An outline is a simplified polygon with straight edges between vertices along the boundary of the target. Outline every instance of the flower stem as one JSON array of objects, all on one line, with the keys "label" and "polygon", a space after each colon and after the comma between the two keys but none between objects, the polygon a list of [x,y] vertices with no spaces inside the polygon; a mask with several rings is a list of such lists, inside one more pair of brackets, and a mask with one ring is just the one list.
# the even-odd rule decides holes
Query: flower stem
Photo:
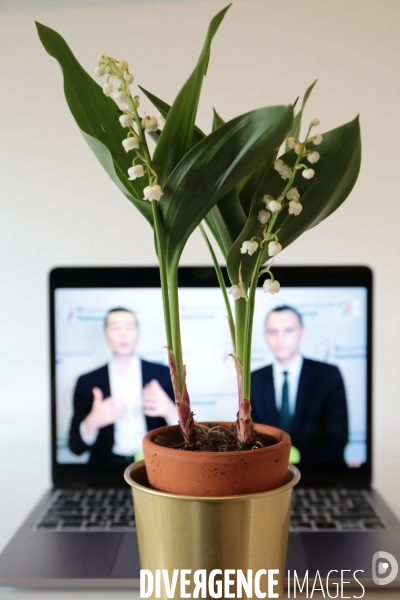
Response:
[{"label": "flower stem", "polygon": [[185,372],[183,362],[180,325],[179,306],[178,284],[177,277],[177,269],[175,268],[168,273],[169,302],[171,323],[172,347],[175,356],[176,364],[176,374],[179,387],[182,394],[185,383]]},{"label": "flower stem", "polygon": [[222,272],[212,246],[202,224],[200,224],[199,227],[210,253],[213,261],[214,267],[218,280],[223,296],[227,312],[227,316],[229,324],[233,346],[234,352],[236,355],[236,341],[235,324],[227,291],[225,283]]},{"label": "flower stem", "polygon": [[[258,275],[262,262],[264,251],[263,247],[260,247],[252,275],[246,308],[244,328],[244,338],[245,342],[243,350],[243,375],[242,392],[243,398],[250,398],[250,390],[251,376],[250,372],[251,364],[251,352],[252,336],[255,301],[255,296],[258,279]],[[278,213],[274,213],[269,224],[265,235],[265,239],[269,236],[275,223]]]},{"label": "flower stem", "polygon": [[[116,63],[115,59],[108,57],[105,60],[106,64],[112,65],[115,69],[118,74],[114,76],[120,81],[122,86],[128,97],[129,104],[136,123],[138,130],[138,134],[143,148],[144,156],[145,154],[146,163],[149,167],[149,173],[152,172],[151,165],[151,156],[148,148],[147,141],[135,104],[132,97],[131,91],[127,83],[123,74],[119,70],[115,63]],[[153,177],[149,174],[149,180],[151,186]]]},{"label": "flower stem", "polygon": [[167,270],[165,256],[165,247],[163,231],[160,222],[160,216],[158,212],[158,204],[156,200],[151,201],[154,224],[154,228],[156,243],[156,250],[159,262],[159,266],[161,283],[163,306],[167,344],[168,348],[173,349],[173,343],[171,325],[171,320],[169,300]]},{"label": "flower stem", "polygon": [[243,298],[239,298],[239,299],[235,301],[235,320],[236,328],[235,353],[239,362],[243,367],[243,361],[245,342],[245,333],[244,331],[245,317],[247,305],[247,301]]},{"label": "flower stem", "polygon": [[153,177],[150,173],[153,173],[150,153],[148,148],[146,136],[144,131],[142,127],[141,121],[134,103],[132,97],[129,87],[124,80],[124,78],[122,78],[126,93],[127,93],[129,102],[138,130],[138,134],[142,145],[146,163],[149,169],[149,182],[151,186]]}]

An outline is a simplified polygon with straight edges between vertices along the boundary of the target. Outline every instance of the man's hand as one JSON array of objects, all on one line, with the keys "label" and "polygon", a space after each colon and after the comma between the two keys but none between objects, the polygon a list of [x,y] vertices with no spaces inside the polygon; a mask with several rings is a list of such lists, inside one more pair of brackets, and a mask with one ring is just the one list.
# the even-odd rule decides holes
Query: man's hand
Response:
[{"label": "man's hand", "polygon": [[95,387],[92,391],[94,397],[91,411],[84,421],[86,433],[90,436],[94,436],[100,428],[113,424],[121,418],[125,412],[126,408],[124,403],[110,396],[109,398],[103,399],[103,394],[100,388]]},{"label": "man's hand", "polygon": [[150,417],[162,417],[166,420],[167,424],[176,424],[178,420],[175,404],[171,400],[171,399],[163,389],[157,380],[154,379],[144,386],[143,391],[142,398],[144,414]]}]

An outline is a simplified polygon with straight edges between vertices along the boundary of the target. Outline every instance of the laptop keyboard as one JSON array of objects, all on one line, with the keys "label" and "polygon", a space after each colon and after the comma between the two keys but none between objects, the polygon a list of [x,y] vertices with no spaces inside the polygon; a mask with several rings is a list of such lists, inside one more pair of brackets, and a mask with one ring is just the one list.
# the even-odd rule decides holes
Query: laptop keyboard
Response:
[{"label": "laptop keyboard", "polygon": [[135,529],[131,489],[108,489],[100,490],[96,489],[78,490],[56,490],[38,521],[34,526],[34,530],[63,531],[131,531]]},{"label": "laptop keyboard", "polygon": [[[134,531],[135,527],[131,489],[118,489],[56,490],[34,527],[35,531]],[[290,526],[290,530],[295,532],[316,531],[368,531],[385,529],[386,526],[366,490],[344,490],[299,488],[294,490]]]},{"label": "laptop keyboard", "polygon": [[370,496],[366,490],[330,489],[321,489],[299,488],[294,490],[290,526],[290,530],[295,532],[316,531],[368,531],[385,529],[386,525],[377,510]]}]

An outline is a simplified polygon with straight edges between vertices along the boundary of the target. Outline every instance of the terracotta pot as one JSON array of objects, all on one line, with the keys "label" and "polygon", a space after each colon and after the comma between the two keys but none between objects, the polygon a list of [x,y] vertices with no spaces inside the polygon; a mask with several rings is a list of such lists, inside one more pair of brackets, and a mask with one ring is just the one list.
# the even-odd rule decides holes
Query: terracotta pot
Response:
[{"label": "terracotta pot", "polygon": [[[282,430],[267,425],[255,424],[256,430],[274,437],[278,442],[274,445],[260,449],[235,452],[193,452],[162,447],[154,443],[152,439],[165,431],[166,427],[150,431],[143,439],[143,449],[148,480],[151,488],[168,493],[190,496],[214,497],[250,494],[268,491],[283,486],[287,476],[291,443],[290,436]],[[224,426],[229,426],[233,423],[218,423]],[[176,430],[179,426],[172,426]]]}]

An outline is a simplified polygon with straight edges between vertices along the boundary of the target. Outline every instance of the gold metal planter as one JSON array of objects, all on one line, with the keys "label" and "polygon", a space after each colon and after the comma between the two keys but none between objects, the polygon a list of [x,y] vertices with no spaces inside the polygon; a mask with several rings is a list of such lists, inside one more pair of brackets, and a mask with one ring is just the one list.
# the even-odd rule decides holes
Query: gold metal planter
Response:
[{"label": "gold metal planter", "polygon": [[[292,489],[300,480],[300,473],[293,465],[289,466],[287,482],[284,486],[267,492],[239,496],[219,497],[193,497],[166,493],[151,489],[148,484],[144,461],[129,466],[125,472],[125,479],[132,489],[141,564],[141,568],[149,570],[155,575],[157,570],[167,569],[170,582],[175,569],[191,569],[191,575],[186,576],[192,583],[186,587],[186,592],[193,594],[193,573],[204,568],[208,575],[215,569],[241,571],[247,576],[247,570],[251,568],[253,578],[259,570],[279,569],[279,574],[273,576],[279,583],[272,589],[282,597],[289,525]],[[259,580],[260,590],[268,595],[268,575],[262,575]],[[230,575],[235,582],[229,590],[236,598],[236,576]],[[179,578],[173,598],[181,598]],[[161,578],[161,598],[168,598]],[[223,580],[223,574],[215,579]],[[253,585],[253,596],[247,596],[256,598]],[[157,598],[154,591],[151,598]]]}]

